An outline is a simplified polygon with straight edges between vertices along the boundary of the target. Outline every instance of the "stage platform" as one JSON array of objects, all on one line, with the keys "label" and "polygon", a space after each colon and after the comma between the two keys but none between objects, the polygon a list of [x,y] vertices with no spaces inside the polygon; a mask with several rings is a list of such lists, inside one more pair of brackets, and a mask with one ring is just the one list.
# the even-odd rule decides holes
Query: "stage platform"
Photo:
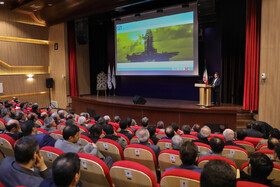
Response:
[{"label": "stage platform", "polygon": [[114,115],[119,115],[123,119],[129,116],[137,121],[137,123],[140,123],[141,118],[145,116],[149,118],[149,124],[155,124],[161,120],[165,123],[165,127],[172,122],[177,122],[180,126],[187,124],[191,126],[195,123],[202,125],[207,124],[227,124],[229,128],[236,129],[236,124],[237,114],[239,110],[240,112],[243,106],[228,104],[222,104],[219,106],[217,106],[206,108],[197,107],[198,101],[174,100],[169,99],[165,99],[145,98],[148,102],[144,105],[134,104],[131,97],[115,96],[99,96],[91,95],[93,96],[72,97],[72,108],[76,113],[87,112],[92,115],[96,113],[102,115],[100,116],[109,115],[112,119]]}]

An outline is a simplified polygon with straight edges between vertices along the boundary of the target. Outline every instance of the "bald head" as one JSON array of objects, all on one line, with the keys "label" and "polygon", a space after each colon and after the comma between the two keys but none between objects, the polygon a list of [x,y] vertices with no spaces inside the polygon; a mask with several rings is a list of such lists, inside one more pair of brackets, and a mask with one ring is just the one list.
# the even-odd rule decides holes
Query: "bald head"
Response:
[{"label": "bald head", "polygon": [[145,143],[148,142],[148,141],[150,137],[149,131],[145,128],[143,128],[139,129],[136,133],[137,137],[138,137],[138,141],[141,143]]},{"label": "bald head", "polygon": [[269,138],[268,141],[268,147],[270,150],[274,150],[274,149],[277,143],[278,145],[279,141],[277,138]]},{"label": "bald head", "polygon": [[9,132],[18,132],[19,130],[19,122],[16,120],[12,119],[8,121],[6,125],[6,130]]},{"label": "bald head", "polygon": [[200,134],[202,138],[208,138],[209,137],[211,133],[211,129],[207,126],[203,126],[200,131]]},{"label": "bald head", "polygon": [[225,141],[233,141],[234,139],[234,131],[230,129],[225,129],[223,133],[223,135],[225,139]]}]

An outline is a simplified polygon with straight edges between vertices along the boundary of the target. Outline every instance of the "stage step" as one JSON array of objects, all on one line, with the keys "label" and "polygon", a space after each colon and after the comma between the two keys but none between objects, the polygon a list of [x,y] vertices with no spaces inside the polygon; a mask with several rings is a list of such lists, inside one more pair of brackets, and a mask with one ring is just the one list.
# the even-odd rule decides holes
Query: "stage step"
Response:
[{"label": "stage step", "polygon": [[246,125],[251,122],[254,118],[252,117],[254,117],[253,113],[249,112],[251,111],[240,110],[237,114],[236,122],[237,121],[236,127],[237,129],[246,128]]}]

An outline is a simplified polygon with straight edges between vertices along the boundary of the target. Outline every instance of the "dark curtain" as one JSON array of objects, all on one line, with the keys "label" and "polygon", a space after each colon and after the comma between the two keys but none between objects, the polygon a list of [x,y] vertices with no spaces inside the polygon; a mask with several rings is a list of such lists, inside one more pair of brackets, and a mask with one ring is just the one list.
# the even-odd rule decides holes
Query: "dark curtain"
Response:
[{"label": "dark curtain", "polygon": [[247,16],[246,39],[246,44],[245,67],[245,72],[244,91],[244,95],[243,110],[252,110],[257,111],[258,109],[259,82],[259,68],[260,46],[260,42],[261,8],[261,0],[248,0],[247,3],[248,8],[247,9]]},{"label": "dark curtain", "polygon": [[245,61],[245,48],[246,26],[246,0],[222,0],[221,3],[220,17],[222,24],[222,53],[221,58],[222,70],[221,77],[222,81],[221,94],[222,95],[221,99],[222,103],[243,104],[244,73]]},{"label": "dark curtain", "polygon": [[75,30],[75,25],[73,21],[72,22],[68,22],[68,46],[69,64],[69,77],[70,91],[70,95],[73,96],[79,96],[78,84],[77,75],[77,68],[76,53],[76,49]]}]

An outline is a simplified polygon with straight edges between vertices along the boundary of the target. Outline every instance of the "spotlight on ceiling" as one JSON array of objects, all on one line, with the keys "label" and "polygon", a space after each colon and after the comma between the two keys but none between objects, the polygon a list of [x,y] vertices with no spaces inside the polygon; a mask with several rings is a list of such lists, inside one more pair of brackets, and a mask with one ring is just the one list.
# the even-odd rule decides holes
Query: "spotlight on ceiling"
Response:
[{"label": "spotlight on ceiling", "polygon": [[4,5],[5,3],[6,2],[0,1],[0,5]]}]

